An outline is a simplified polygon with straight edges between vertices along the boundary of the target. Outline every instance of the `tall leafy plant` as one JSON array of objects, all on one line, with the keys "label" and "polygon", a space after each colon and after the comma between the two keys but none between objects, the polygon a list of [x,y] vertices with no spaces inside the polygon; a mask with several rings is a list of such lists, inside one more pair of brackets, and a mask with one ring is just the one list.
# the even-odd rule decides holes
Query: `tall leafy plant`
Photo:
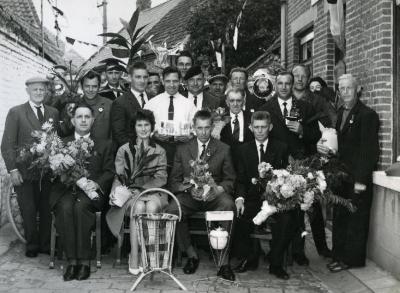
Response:
[{"label": "tall leafy plant", "polygon": [[111,47],[112,53],[114,57],[121,58],[129,58],[128,65],[132,63],[136,53],[140,50],[141,46],[146,42],[146,40],[143,35],[140,35],[143,30],[147,25],[141,27],[136,29],[139,17],[140,10],[136,9],[129,22],[129,23],[121,19],[121,22],[128,33],[129,38],[125,38],[122,34],[118,33],[113,33],[109,32],[100,34],[99,36],[112,38],[105,43],[108,45],[115,45],[119,48]]}]

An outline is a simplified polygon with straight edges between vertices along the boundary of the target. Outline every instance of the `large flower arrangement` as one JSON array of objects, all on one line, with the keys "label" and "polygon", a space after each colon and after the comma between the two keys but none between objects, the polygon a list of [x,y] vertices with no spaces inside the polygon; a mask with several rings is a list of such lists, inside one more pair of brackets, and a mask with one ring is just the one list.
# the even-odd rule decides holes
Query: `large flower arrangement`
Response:
[{"label": "large flower arrangement", "polygon": [[[287,169],[274,170],[271,165],[263,162],[259,164],[259,178],[253,180],[253,184],[261,184],[265,191],[264,194],[265,200],[264,200],[260,211],[253,220],[255,224],[259,225],[267,219],[271,215],[277,212],[291,210],[297,208],[306,211],[310,209],[315,200],[326,203],[343,205],[351,211],[355,210],[350,201],[337,196],[332,190],[338,182],[334,182],[330,179],[336,176],[344,176],[344,174],[338,175],[339,172],[337,168],[331,168],[338,165],[334,162],[329,163],[329,160],[318,155],[303,160],[298,160],[290,159],[290,163]],[[328,174],[329,181],[328,182],[324,173]]]},{"label": "large flower arrangement", "polygon": [[60,182],[70,187],[75,187],[75,183],[79,187],[92,199],[98,197],[95,186],[88,181],[89,174],[88,167],[90,157],[93,155],[94,142],[89,138],[83,138],[69,142],[65,145],[53,127],[52,121],[44,123],[41,131],[34,131],[32,135],[34,142],[20,150],[19,162],[30,165],[29,169],[40,174],[42,179],[46,175],[52,180],[59,178]]}]

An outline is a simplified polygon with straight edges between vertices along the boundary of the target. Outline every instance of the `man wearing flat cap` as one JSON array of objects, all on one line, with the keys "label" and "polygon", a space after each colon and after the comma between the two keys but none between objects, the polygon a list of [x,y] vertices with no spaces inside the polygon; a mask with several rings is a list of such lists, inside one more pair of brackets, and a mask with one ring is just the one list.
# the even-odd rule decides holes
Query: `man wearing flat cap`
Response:
[{"label": "man wearing flat cap", "polygon": [[105,73],[107,81],[107,85],[99,92],[100,95],[109,99],[113,101],[118,97],[124,93],[125,91],[121,86],[120,82],[123,72],[128,73],[123,65],[127,65],[118,59],[114,58],[108,58],[100,62],[105,64]]},{"label": "man wearing flat cap", "polygon": [[[50,183],[45,177],[39,183],[39,176],[32,176],[32,172],[28,172],[28,166],[16,161],[21,148],[32,143],[33,139],[31,133],[34,131],[40,130],[44,122],[51,122],[56,128],[59,120],[59,114],[56,108],[43,104],[47,86],[48,80],[42,77],[33,77],[26,81],[26,89],[29,96],[28,102],[14,107],[10,109],[7,115],[1,145],[1,151],[7,170],[10,174],[11,181],[17,194],[17,199],[22,216],[26,242],[26,251],[25,255],[28,257],[36,257],[38,253],[49,253],[51,219],[49,203]],[[40,216],[40,221],[38,226],[37,219],[37,215],[38,211]]]},{"label": "man wearing flat cap", "polygon": [[220,103],[226,102],[225,101],[225,93],[228,81],[228,78],[223,74],[216,74],[212,76],[208,79],[209,84],[209,88],[208,92],[214,97],[220,101]]},{"label": "man wearing flat cap", "polygon": [[187,84],[188,93],[187,94],[187,98],[195,104],[197,110],[207,109],[211,111],[219,107],[219,100],[211,96],[211,95],[204,91],[205,78],[200,66],[196,65],[188,70],[184,78]]}]

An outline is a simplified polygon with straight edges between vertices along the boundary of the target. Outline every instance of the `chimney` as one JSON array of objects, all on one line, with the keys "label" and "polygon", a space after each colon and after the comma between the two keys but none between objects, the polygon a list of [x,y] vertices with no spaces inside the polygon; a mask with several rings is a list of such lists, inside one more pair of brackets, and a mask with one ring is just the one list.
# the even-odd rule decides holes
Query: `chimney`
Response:
[{"label": "chimney", "polygon": [[136,8],[140,10],[141,11],[146,9],[151,8],[151,0],[136,0]]}]

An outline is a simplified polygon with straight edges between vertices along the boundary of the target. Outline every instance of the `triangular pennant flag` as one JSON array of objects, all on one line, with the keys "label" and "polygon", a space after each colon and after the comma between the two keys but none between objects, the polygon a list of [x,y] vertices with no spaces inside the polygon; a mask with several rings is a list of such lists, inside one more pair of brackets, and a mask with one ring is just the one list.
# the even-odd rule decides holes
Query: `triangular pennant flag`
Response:
[{"label": "triangular pennant flag", "polygon": [[74,44],[76,40],[72,38],[68,37],[66,37],[66,40],[69,44],[74,45]]}]

